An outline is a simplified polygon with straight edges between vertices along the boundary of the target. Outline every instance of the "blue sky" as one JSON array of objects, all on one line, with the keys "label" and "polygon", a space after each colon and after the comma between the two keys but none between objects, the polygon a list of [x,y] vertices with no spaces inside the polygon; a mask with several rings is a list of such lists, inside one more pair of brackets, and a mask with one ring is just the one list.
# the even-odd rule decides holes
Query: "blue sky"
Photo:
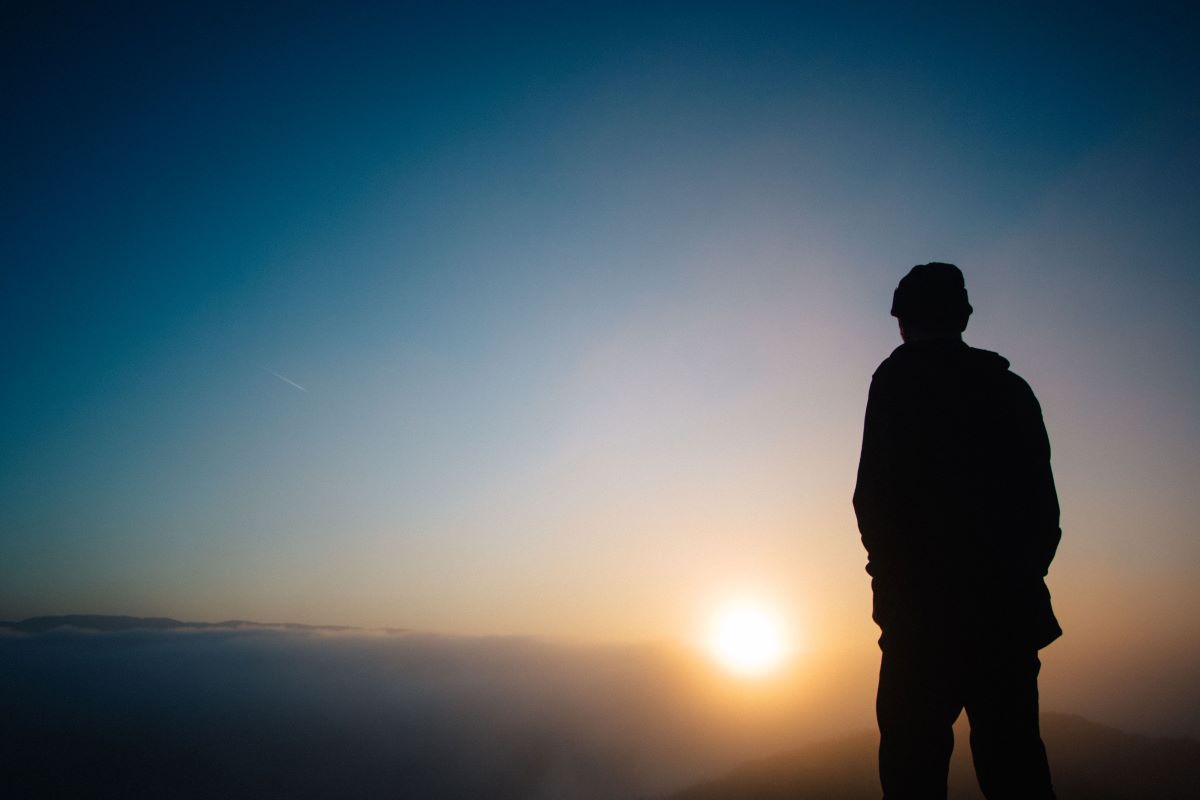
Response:
[{"label": "blue sky", "polygon": [[[4,364],[0,382],[0,616],[89,611],[409,626],[468,632],[574,633],[609,638],[688,636],[693,618],[727,591],[771,594],[817,642],[871,640],[862,557],[849,505],[867,379],[897,341],[887,308],[894,283],[912,264],[938,259],[962,265],[976,310],[967,341],[1006,354],[1040,394],[1055,449],[1066,534],[1055,591],[1080,633],[1078,658],[1130,637],[1146,613],[1164,621],[1198,598],[1185,569],[1199,556],[1190,501],[1197,463],[1197,109],[1193,11],[1077,4],[964,10],[956,3],[914,14],[867,4],[831,10],[792,4],[311,5],[52,7],[6,12],[2,313]],[[1103,625],[1082,612],[1100,596],[1129,598]],[[1153,646],[1162,651],[1176,634],[1155,628]]]}]

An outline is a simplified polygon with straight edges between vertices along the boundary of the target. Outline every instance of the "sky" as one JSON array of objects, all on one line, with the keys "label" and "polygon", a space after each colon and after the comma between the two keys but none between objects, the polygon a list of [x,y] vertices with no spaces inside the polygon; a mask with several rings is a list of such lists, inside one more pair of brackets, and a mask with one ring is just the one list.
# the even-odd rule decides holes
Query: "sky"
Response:
[{"label": "sky", "polygon": [[[1193,505],[1199,456],[1200,120],[1194,11],[1150,4],[948,5],[913,11],[871,4],[252,4],[37,4],[3,11],[0,236],[0,618],[84,612],[401,627],[457,634],[521,634],[605,641],[690,640],[728,598],[754,598],[781,614],[799,653],[874,649],[868,580],[850,502],[869,375],[900,341],[888,310],[894,285],[912,264],[948,260],[962,267],[975,311],[965,340],[1003,354],[1039,394],[1052,443],[1065,538],[1048,580],[1066,635],[1044,659],[1071,700],[1136,682],[1148,691],[1109,701],[1200,717],[1153,687],[1185,680],[1200,661],[1200,546]],[[1065,677],[1100,662],[1104,674],[1081,684]]]}]

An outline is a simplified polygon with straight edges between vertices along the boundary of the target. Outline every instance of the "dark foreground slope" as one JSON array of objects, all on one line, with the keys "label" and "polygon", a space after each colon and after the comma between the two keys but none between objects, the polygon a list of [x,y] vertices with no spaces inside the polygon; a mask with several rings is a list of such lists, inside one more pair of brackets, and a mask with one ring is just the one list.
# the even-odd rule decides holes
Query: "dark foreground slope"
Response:
[{"label": "dark foreground slope", "polygon": [[[1129,734],[1073,715],[1043,714],[1043,731],[1060,800],[1191,800],[1200,785],[1200,742],[1188,739],[1158,739]],[[751,762],[722,777],[692,786],[671,796],[671,800],[874,800],[880,796],[875,767],[877,735],[864,733]],[[951,772],[950,796],[958,800],[972,800],[983,797],[977,789],[967,750],[965,727],[956,731],[957,746]]]}]

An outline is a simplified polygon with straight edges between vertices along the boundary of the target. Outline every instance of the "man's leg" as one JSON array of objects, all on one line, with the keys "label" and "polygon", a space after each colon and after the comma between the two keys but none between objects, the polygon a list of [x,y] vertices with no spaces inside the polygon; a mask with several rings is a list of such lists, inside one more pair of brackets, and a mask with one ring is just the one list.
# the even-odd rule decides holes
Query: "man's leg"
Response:
[{"label": "man's leg", "polygon": [[995,649],[978,653],[966,690],[965,704],[971,727],[971,747],[980,788],[988,800],[1050,800],[1055,797],[1045,750],[1040,734],[1037,681],[1040,665],[1036,650],[1031,648],[1005,650]]},{"label": "man's leg", "polygon": [[879,767],[884,800],[942,800],[946,798],[948,769],[953,746],[952,726],[962,707],[958,692],[957,668],[941,649],[914,643],[888,643],[883,649],[876,708],[880,734]]}]

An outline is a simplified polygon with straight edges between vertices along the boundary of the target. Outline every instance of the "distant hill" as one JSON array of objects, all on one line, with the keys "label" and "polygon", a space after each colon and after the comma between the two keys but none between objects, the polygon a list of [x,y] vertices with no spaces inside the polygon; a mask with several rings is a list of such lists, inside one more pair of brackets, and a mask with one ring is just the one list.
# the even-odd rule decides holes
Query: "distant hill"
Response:
[{"label": "distant hill", "polygon": [[348,626],[326,625],[309,625],[294,623],[263,623],[244,620],[231,620],[216,622],[192,622],[163,617],[139,617],[115,615],[74,614],[68,615],[32,617],[18,622],[0,621],[0,629],[8,629],[28,633],[41,633],[61,628],[110,632],[138,630],[197,630],[258,628],[287,630],[291,631],[340,632],[375,630],[391,633],[404,633],[405,629],[390,628],[378,629],[365,629]]},{"label": "distant hill", "polygon": [[[878,800],[874,732],[864,732],[724,770],[748,754],[763,753],[806,721],[794,705],[758,722],[738,703],[714,703],[689,654],[663,647],[575,646],[523,637],[360,635],[351,628],[70,614],[0,624],[0,797],[9,798],[269,798],[409,797],[454,800],[618,800],[622,798]],[[1050,714],[1043,724],[1062,800],[1174,800],[1193,797],[1200,782],[1200,742],[1137,737],[1074,717]],[[978,798],[965,746],[957,748],[952,776],[953,800]],[[808,726],[837,716],[818,716],[806,705]],[[809,728],[827,738],[838,727]]]},{"label": "distant hill", "polygon": [[[1192,800],[1200,783],[1200,742],[1189,739],[1150,738],[1123,732],[1071,715],[1046,713],[1041,721],[1059,800]],[[750,762],[721,777],[700,783],[669,796],[671,800],[877,800],[879,793],[876,768],[877,735],[871,731]],[[950,796],[956,800],[981,800],[970,762],[965,728],[956,729],[956,750],[950,778]]]}]

